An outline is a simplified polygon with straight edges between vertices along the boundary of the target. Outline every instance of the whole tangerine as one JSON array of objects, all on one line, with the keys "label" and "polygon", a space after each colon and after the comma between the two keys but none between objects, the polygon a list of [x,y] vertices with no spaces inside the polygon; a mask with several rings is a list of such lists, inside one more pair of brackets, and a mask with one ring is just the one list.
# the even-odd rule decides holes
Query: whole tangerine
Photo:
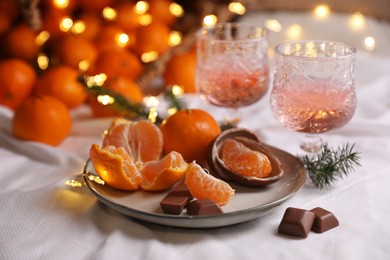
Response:
[{"label": "whole tangerine", "polygon": [[15,26],[6,34],[5,39],[5,43],[7,54],[11,57],[20,58],[29,61],[37,57],[40,48],[35,40],[38,34],[25,24],[20,24]]},{"label": "whole tangerine", "polygon": [[169,26],[159,21],[155,21],[146,26],[143,26],[137,29],[135,33],[135,44],[134,48],[136,53],[141,56],[145,53],[154,51],[159,55],[166,51],[170,48],[169,43],[169,39],[170,31]]},{"label": "whole tangerine", "polygon": [[184,53],[178,54],[171,59],[167,64],[164,72],[163,77],[165,85],[174,85],[172,84],[181,85],[183,88],[185,93],[196,93],[195,81],[196,59],[196,51],[190,51]]},{"label": "whole tangerine", "polygon": [[[127,78],[122,76],[123,77],[115,77],[109,78],[104,86],[105,87],[121,95],[126,98],[131,102],[135,104],[141,104],[143,97],[143,93],[139,85],[133,81]],[[119,116],[123,114],[115,110],[112,104],[104,105],[98,102],[97,98],[91,96],[88,101],[89,105],[91,108],[92,112],[95,117],[102,117]]]},{"label": "whole tangerine", "polygon": [[95,46],[86,38],[82,36],[69,35],[63,36],[65,37],[60,38],[59,43],[56,49],[57,55],[59,59],[62,64],[70,66],[76,69],[80,68],[80,62],[87,62],[89,66],[94,63],[98,55],[98,52]]},{"label": "whole tangerine", "polygon": [[4,105],[12,109],[16,109],[22,102],[30,96],[37,77],[34,68],[28,63],[23,60],[19,59],[7,59],[0,62],[0,105]]},{"label": "whole tangerine", "polygon": [[94,70],[95,74],[104,73],[109,77],[116,77],[123,76],[127,77],[132,80],[136,79],[141,75],[143,71],[143,67],[141,62],[135,54],[130,51],[122,49],[123,50],[107,50],[100,53],[96,61]]},{"label": "whole tangerine", "polygon": [[176,151],[182,154],[183,158],[188,162],[196,161],[203,166],[206,162],[207,152],[212,141],[221,133],[221,129],[219,125],[212,115],[205,111],[200,109],[187,109],[185,110],[181,110],[170,116],[164,120],[160,127],[163,137],[164,142],[163,151],[166,154],[172,151]]},{"label": "whole tangerine", "polygon": [[50,68],[38,79],[35,89],[35,94],[38,96],[42,96],[46,95],[54,97],[61,101],[69,108],[75,108],[86,102],[87,94],[82,85],[78,80],[78,74],[77,70],[69,66],[63,65],[59,66]]},{"label": "whole tangerine", "polygon": [[34,141],[54,146],[59,144],[69,135],[71,128],[71,118],[69,110],[63,103],[56,99],[48,96],[36,97],[31,96],[21,104],[19,108],[15,111],[12,123],[12,131],[15,137],[24,140]]}]

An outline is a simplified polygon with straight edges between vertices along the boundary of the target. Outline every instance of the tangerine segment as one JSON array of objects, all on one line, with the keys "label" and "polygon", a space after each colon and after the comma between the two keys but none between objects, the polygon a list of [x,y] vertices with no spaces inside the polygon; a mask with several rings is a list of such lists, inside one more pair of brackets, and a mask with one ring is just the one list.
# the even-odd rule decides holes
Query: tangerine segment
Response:
[{"label": "tangerine segment", "polygon": [[121,118],[114,120],[103,139],[103,146],[112,145],[116,147],[123,147],[129,154],[137,165],[141,165],[146,162],[151,161],[158,160],[161,158],[163,146],[163,138],[160,129],[150,121],[146,120],[133,121]]},{"label": "tangerine segment", "polygon": [[97,144],[93,144],[90,149],[90,157],[93,164],[94,168],[101,179],[102,179],[111,187],[123,190],[137,190],[142,182],[142,176],[138,170],[129,154],[125,150],[123,147],[116,148],[113,146],[107,146],[101,149]]},{"label": "tangerine segment", "polygon": [[191,162],[188,166],[187,170],[185,174],[185,182],[192,196],[198,199],[202,199],[206,198],[210,199],[214,201],[218,204],[222,206],[227,204],[235,193],[234,191],[228,183],[209,174],[200,166],[195,162]]},{"label": "tangerine segment", "polygon": [[185,161],[180,153],[173,151],[165,156],[164,158],[158,161],[149,161],[142,167],[141,172],[144,180],[141,186],[143,190],[155,191],[164,190],[169,188],[183,177],[188,165]]},{"label": "tangerine segment", "polygon": [[222,147],[220,153],[221,158],[228,169],[234,172],[243,176],[250,177],[257,177],[261,178],[266,177],[271,173],[272,169],[271,163],[268,157],[264,154],[260,152],[252,150],[240,142],[233,139],[228,139],[222,143]]}]

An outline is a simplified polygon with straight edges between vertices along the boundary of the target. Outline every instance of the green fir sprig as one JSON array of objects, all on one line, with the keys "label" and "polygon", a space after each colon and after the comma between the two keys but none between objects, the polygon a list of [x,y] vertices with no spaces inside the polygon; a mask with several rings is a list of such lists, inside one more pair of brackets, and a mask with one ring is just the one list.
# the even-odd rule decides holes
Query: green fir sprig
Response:
[{"label": "green fir sprig", "polygon": [[315,186],[321,189],[328,188],[328,189],[332,187],[332,185],[337,179],[342,178],[348,175],[354,171],[354,166],[360,166],[360,158],[359,153],[354,151],[355,144],[351,145],[347,143],[336,149],[330,148],[326,142],[319,153],[313,156],[307,155],[299,156],[306,168],[309,176]]},{"label": "green fir sprig", "polygon": [[[132,102],[122,95],[108,88],[103,87],[96,84],[87,83],[87,77],[80,77],[79,80],[83,85],[87,91],[89,95],[97,97],[103,95],[107,95],[113,98],[114,102],[111,104],[114,109],[119,112],[124,113],[125,117],[133,119],[145,118],[145,119],[149,118],[150,112],[150,108],[142,103],[136,103]],[[167,102],[169,107],[179,110],[185,109],[186,105],[184,101],[174,94],[172,88],[168,88],[163,94],[163,96]],[[157,114],[155,120],[155,124],[160,125],[166,116],[166,115]]]}]

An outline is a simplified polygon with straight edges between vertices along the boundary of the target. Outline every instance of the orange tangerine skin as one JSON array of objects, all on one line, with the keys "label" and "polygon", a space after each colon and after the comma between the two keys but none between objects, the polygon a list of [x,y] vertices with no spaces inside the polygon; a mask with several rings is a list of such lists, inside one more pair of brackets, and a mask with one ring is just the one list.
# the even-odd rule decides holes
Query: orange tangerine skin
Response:
[{"label": "orange tangerine skin", "polygon": [[116,148],[112,146],[107,146],[101,149],[97,144],[93,144],[90,149],[90,158],[93,165],[99,177],[106,182],[108,186],[122,190],[137,190],[142,182],[142,177],[128,153],[124,149],[123,147]]},{"label": "orange tangerine skin", "polygon": [[143,190],[156,191],[165,190],[169,188],[183,177],[188,166],[188,165],[184,160],[182,156],[178,153],[173,151],[167,155],[162,159],[158,161],[149,161],[143,166],[141,170],[141,174],[143,175],[144,181],[141,187]]},{"label": "orange tangerine skin", "polygon": [[176,151],[182,154],[183,158],[188,162],[195,161],[201,165],[205,165],[207,152],[211,143],[221,132],[221,128],[213,117],[206,111],[199,109],[187,109],[185,110],[181,110],[170,116],[161,124],[160,128],[163,135],[164,142],[163,143],[163,152],[166,154],[172,151]]},{"label": "orange tangerine skin", "polygon": [[193,197],[199,199],[203,199],[207,198],[212,200],[221,206],[226,205],[230,201],[233,196],[235,192],[228,183],[209,174],[204,170],[201,166],[194,162],[193,162],[188,165],[187,170],[185,174],[185,182],[190,192]]},{"label": "orange tangerine skin", "polygon": [[233,139],[228,139],[222,144],[221,154],[221,158],[228,169],[234,172],[243,176],[250,177],[257,177],[261,178],[266,177],[271,173],[272,169],[271,162],[265,154],[250,149],[243,144]]}]

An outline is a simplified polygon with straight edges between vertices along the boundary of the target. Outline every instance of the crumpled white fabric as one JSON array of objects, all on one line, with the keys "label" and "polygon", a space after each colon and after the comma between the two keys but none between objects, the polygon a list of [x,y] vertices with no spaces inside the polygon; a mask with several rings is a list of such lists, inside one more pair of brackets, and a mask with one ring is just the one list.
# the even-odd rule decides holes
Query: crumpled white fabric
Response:
[{"label": "crumpled white fabric", "polygon": [[[108,126],[112,119],[95,119],[91,117],[87,108],[83,107],[73,112],[74,122],[71,135],[58,147],[17,140],[12,135],[10,125],[13,112],[4,107],[0,108],[0,259],[294,259],[387,259],[390,254],[390,125],[390,58],[373,56],[363,52],[358,54],[356,71],[357,77],[356,83],[358,99],[358,106],[354,117],[346,127],[323,136],[332,145],[348,142],[356,144],[355,149],[361,153],[361,166],[349,176],[336,182],[332,190],[320,190],[314,187],[309,180],[297,194],[265,216],[245,223],[214,229],[184,229],[155,225],[126,217],[99,203],[85,186],[73,188],[63,183],[69,179],[79,180],[91,143],[101,143],[101,134]],[[240,126],[253,130],[267,143],[287,151],[294,155],[302,153],[298,147],[299,135],[283,128],[272,116],[268,104],[269,94],[257,104],[240,110],[241,121]],[[289,237],[278,234],[277,229],[286,207],[295,207],[307,209],[322,207],[334,213],[339,220],[340,226],[322,234],[311,232],[306,239]],[[186,96],[189,106],[206,109],[219,119],[225,115],[226,110],[212,107],[196,96]]]}]

